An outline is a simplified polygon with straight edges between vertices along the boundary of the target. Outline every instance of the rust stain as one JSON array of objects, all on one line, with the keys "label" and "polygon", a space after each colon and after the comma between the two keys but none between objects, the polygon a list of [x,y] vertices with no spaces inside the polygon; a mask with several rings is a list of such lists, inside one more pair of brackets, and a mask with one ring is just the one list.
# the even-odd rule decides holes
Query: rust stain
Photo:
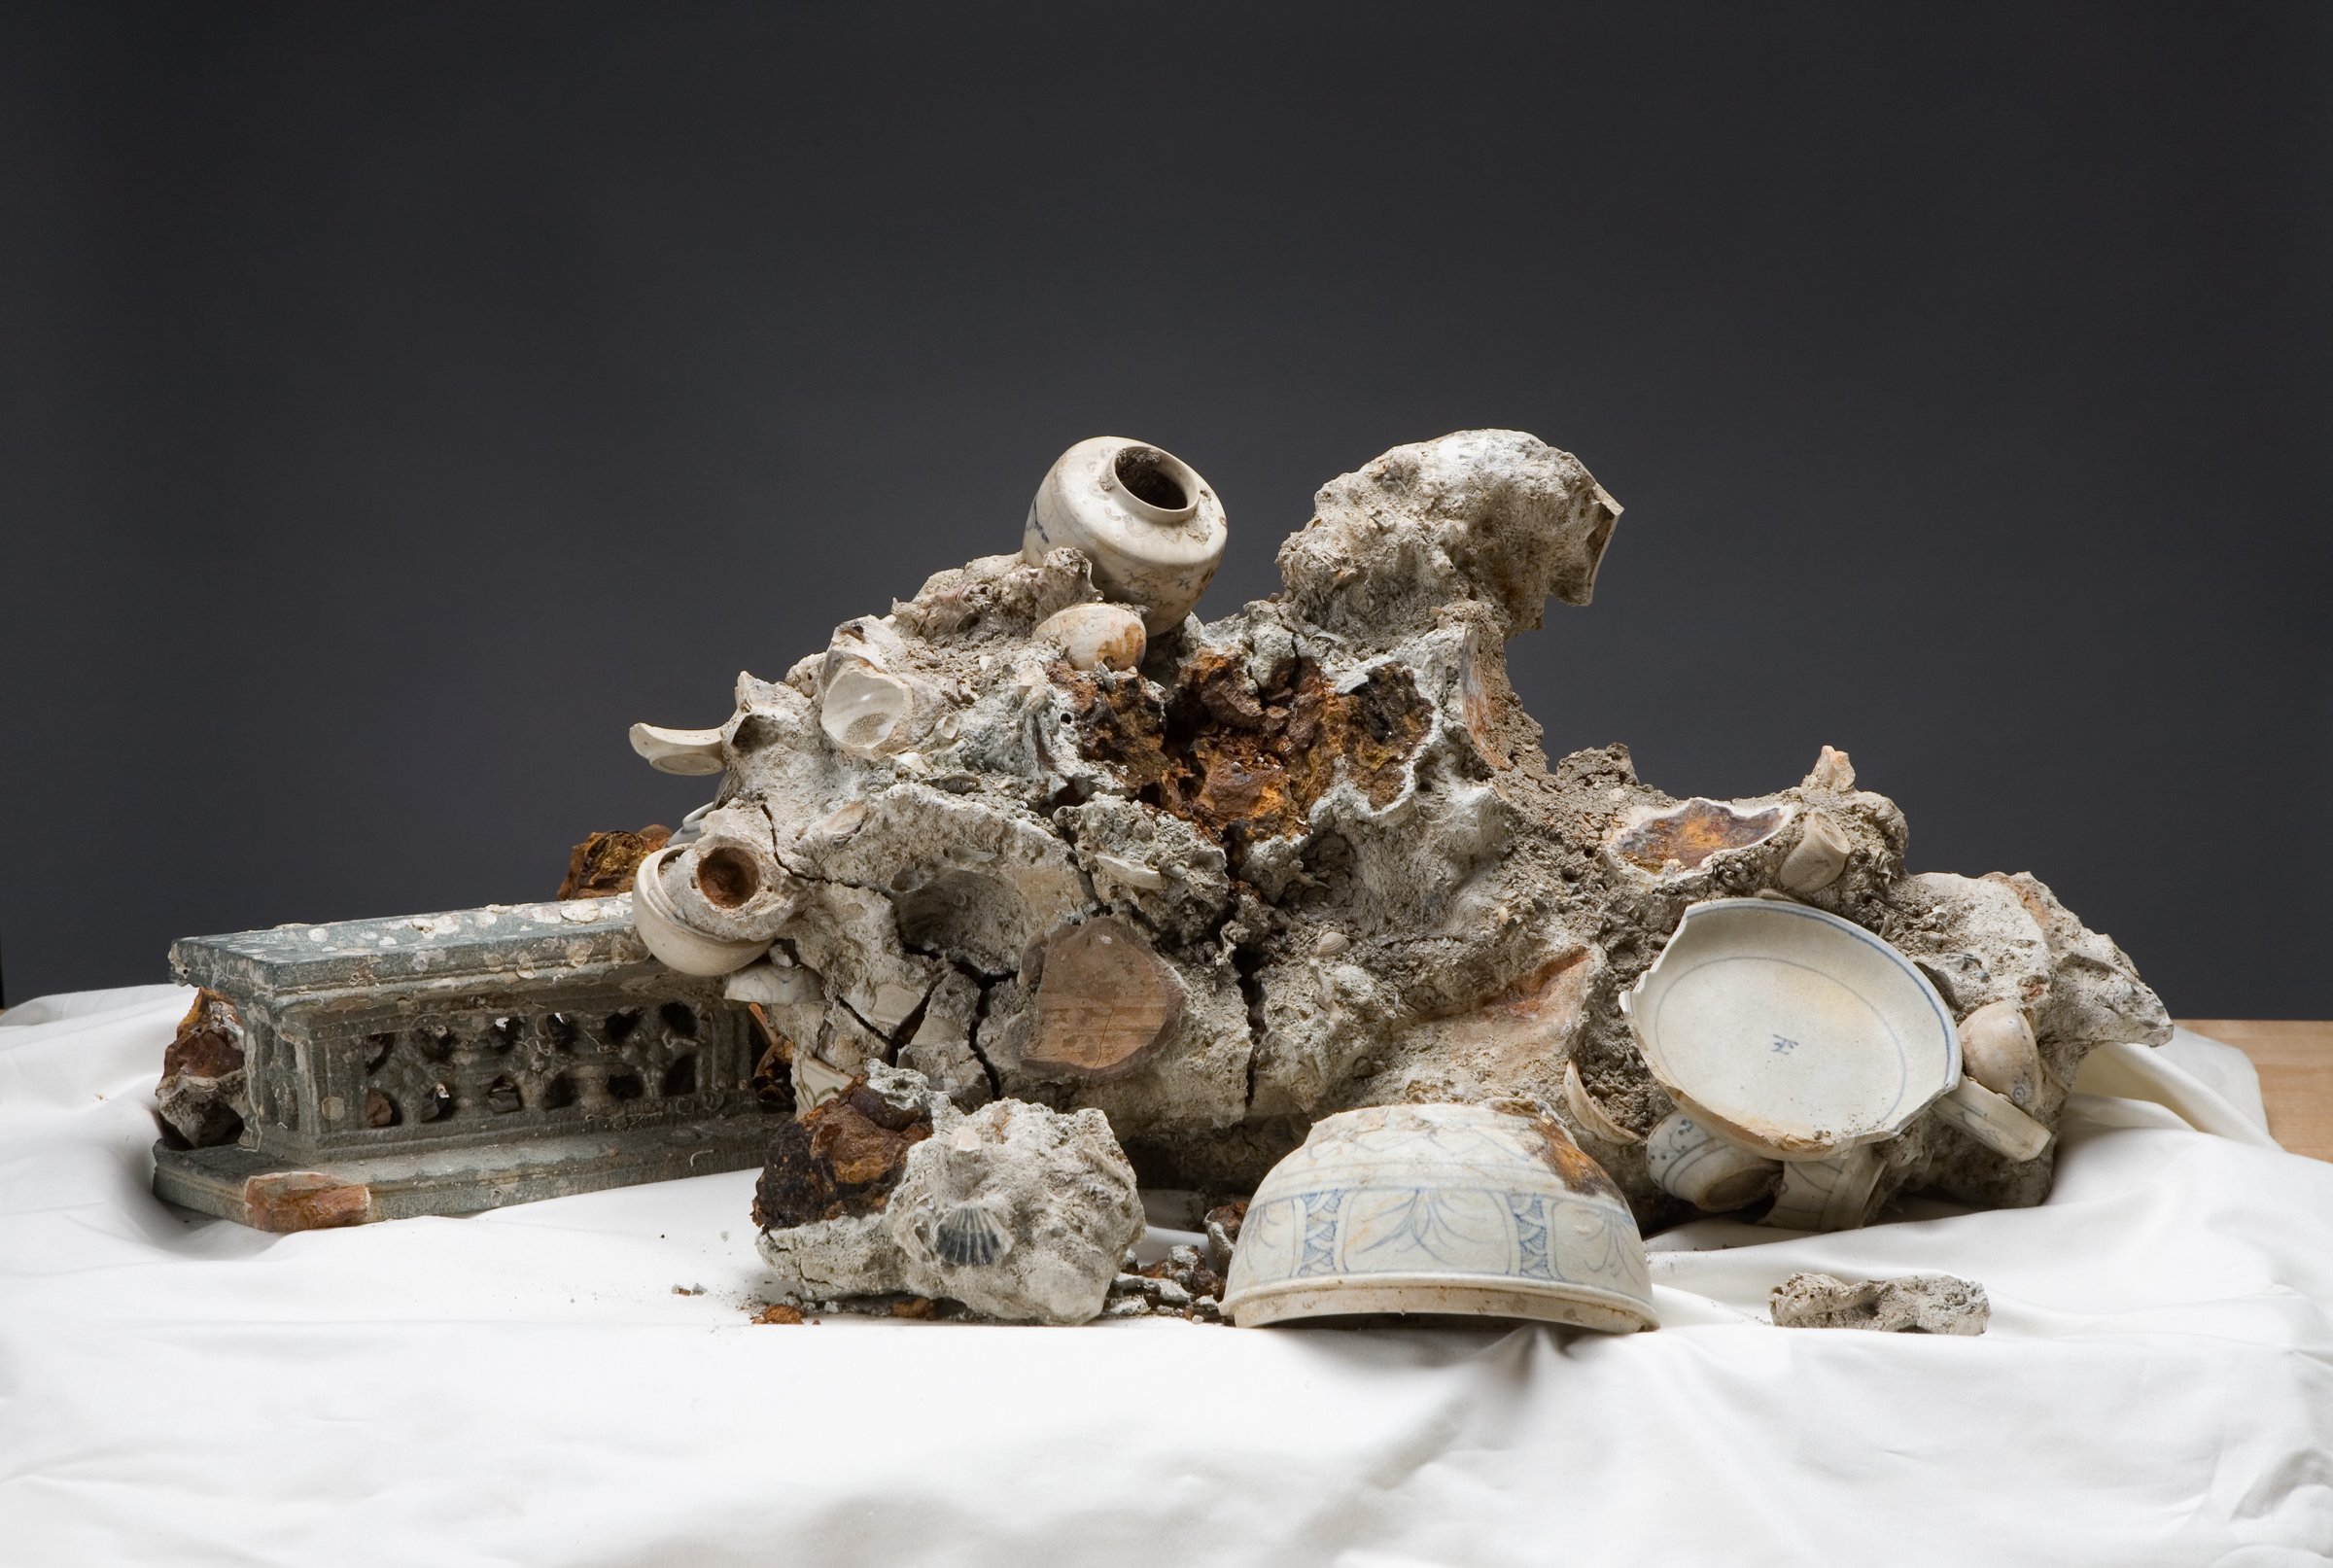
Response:
[{"label": "rust stain", "polygon": [[1146,697],[1133,678],[1112,683],[1080,678],[1071,684],[1082,700],[1077,715],[1084,750],[1118,765],[1143,800],[1192,821],[1225,843],[1294,835],[1304,830],[1311,808],[1341,778],[1350,779],[1378,807],[1391,803],[1405,785],[1407,766],[1428,729],[1432,712],[1407,670],[1379,665],[1351,692],[1335,691],[1317,663],[1295,657],[1260,687],[1249,676],[1244,661],[1223,653],[1205,653],[1193,660],[1179,685],[1164,704]]},{"label": "rust stain", "polygon": [[1544,1140],[1546,1162],[1567,1188],[1584,1195],[1608,1197],[1617,1201],[1625,1202],[1619,1190],[1600,1165],[1581,1149],[1562,1126],[1548,1116],[1534,1112],[1530,1117]]},{"label": "rust stain", "polygon": [[373,1218],[370,1189],[363,1183],[351,1183],[318,1172],[276,1172],[250,1176],[243,1185],[242,1198],[246,1223],[264,1232],[288,1233],[364,1224]]},{"label": "rust stain", "polygon": [[748,1012],[765,1045],[750,1075],[750,1085],[758,1104],[768,1109],[791,1111],[796,1105],[790,1068],[795,1047],[791,1039],[774,1026],[760,1002],[748,1003]]},{"label": "rust stain", "polygon": [[1774,834],[1787,816],[1780,806],[1752,814],[1741,814],[1721,803],[1696,798],[1624,830],[1613,841],[1617,853],[1627,861],[1649,871],[1658,871],[1672,859],[1688,870],[1697,868],[1715,854],[1755,844]]},{"label": "rust stain", "polygon": [[561,900],[613,896],[630,890],[640,862],[669,842],[671,830],[658,823],[636,832],[621,830],[593,833],[573,848],[566,875],[555,896]]},{"label": "rust stain", "polygon": [[163,1056],[162,1078],[181,1074],[196,1078],[219,1079],[245,1066],[244,1054],[235,1037],[240,1018],[231,1002],[222,994],[204,987],[198,993]]},{"label": "rust stain", "polygon": [[931,1134],[932,1123],[922,1110],[901,1111],[867,1087],[863,1079],[854,1079],[843,1092],[804,1114],[781,1124],[773,1137],[769,1157],[756,1188],[752,1217],[762,1229],[784,1229],[827,1219],[881,1211],[903,1169],[908,1150]]}]

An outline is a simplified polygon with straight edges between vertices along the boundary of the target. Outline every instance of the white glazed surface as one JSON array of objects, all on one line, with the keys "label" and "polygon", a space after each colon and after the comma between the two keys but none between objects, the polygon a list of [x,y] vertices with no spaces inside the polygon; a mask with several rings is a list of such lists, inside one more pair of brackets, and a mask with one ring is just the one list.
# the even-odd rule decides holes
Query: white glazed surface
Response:
[{"label": "white glazed surface", "polygon": [[1778,1163],[1730,1143],[1706,1129],[1689,1113],[1678,1110],[1657,1124],[1646,1139],[1646,1158],[1654,1180],[1668,1192],[1712,1212],[1742,1207],[1772,1191]]},{"label": "white glazed surface", "polygon": [[1881,1169],[1881,1159],[1867,1147],[1856,1146],[1828,1159],[1786,1162],[1775,1202],[1758,1223],[1776,1228],[1817,1232],[1852,1230],[1864,1224]]},{"label": "white glazed surface", "polygon": [[681,973],[710,977],[729,974],[749,964],[769,950],[771,942],[727,940],[706,935],[681,923],[672,908],[670,894],[663,881],[666,861],[676,851],[669,844],[644,857],[635,874],[632,906],[635,928],[651,953],[661,961]]},{"label": "white glazed surface", "polygon": [[[1148,443],[1118,436],[1097,436],[1079,442],[1059,457],[1042,481],[1025,523],[1024,554],[1033,562],[1060,546],[1075,547],[1091,560],[1095,584],[1111,600],[1137,607],[1150,636],[1177,625],[1192,610],[1221,563],[1228,535],[1223,507],[1203,478],[1178,458]],[[1169,513],[1133,499],[1116,477],[1114,466],[1120,453],[1142,446],[1162,454],[1187,493],[1187,505]]]},{"label": "white glazed surface", "polygon": [[1591,1161],[1565,1143],[1585,1178],[1567,1181],[1551,1163],[1540,1123],[1475,1105],[1426,1104],[1373,1107],[1334,1115],[1314,1124],[1306,1143],[1269,1172],[1250,1203],[1227,1281],[1225,1307],[1242,1325],[1306,1312],[1399,1310],[1531,1316],[1615,1329],[1654,1325],[1643,1243],[1627,1207]]},{"label": "white glazed surface", "polygon": [[1764,899],[1727,899],[1690,906],[1662,955],[1622,1001],[1648,1066],[1662,1085],[1723,1135],[1781,1159],[1811,1159],[1896,1134],[1961,1079],[1958,1036],[1948,1008],[1909,959],[1875,933],[1819,910]]}]

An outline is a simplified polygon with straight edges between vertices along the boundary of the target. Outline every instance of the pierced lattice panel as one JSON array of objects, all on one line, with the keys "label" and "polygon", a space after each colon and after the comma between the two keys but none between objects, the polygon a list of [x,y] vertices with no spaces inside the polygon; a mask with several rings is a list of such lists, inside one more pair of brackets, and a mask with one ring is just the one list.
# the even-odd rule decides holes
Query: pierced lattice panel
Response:
[{"label": "pierced lattice panel", "polygon": [[735,1010],[687,1002],[600,998],[528,1011],[473,1011],[379,1022],[316,1036],[311,1049],[329,1063],[320,1132],[332,1144],[377,1146],[427,1140],[489,1140],[602,1125],[691,1119],[732,1108],[748,1090],[744,1044]]}]

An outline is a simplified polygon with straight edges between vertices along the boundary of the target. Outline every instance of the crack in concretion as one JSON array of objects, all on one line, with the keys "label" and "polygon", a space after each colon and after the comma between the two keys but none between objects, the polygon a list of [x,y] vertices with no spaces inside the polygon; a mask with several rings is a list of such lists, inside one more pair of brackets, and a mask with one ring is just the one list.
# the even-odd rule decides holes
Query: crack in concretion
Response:
[{"label": "crack in concretion", "polygon": [[1261,949],[1241,946],[1233,950],[1233,962],[1245,1008],[1249,1038],[1249,1048],[1246,1068],[1245,1105],[1251,1109],[1256,1096],[1261,1050],[1268,1027],[1265,1011],[1265,993],[1259,974],[1267,957]]},{"label": "crack in concretion", "polygon": [[1006,1098],[1001,1074],[979,1045],[979,1037],[982,1026],[990,1016],[990,999],[992,992],[1011,977],[983,978],[982,972],[968,965],[958,964],[959,969],[971,976],[979,988],[980,994],[967,1034],[966,1045],[988,1079],[992,1099]]}]

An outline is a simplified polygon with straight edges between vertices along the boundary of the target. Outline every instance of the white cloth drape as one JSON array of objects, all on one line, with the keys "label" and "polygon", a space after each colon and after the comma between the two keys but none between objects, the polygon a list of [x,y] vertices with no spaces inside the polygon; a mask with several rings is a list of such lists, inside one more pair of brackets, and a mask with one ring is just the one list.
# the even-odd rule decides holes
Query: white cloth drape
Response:
[{"label": "white cloth drape", "polygon": [[[172,1210],[150,1196],[151,1086],[186,992],[157,987],[40,1000],[0,1016],[0,1564],[556,1565],[1294,1565],[1800,1564],[2294,1565],[2333,1562],[2333,1167],[2281,1152],[2261,1130],[2256,1083],[2240,1055],[2207,1040],[2101,1056],[2069,1113],[2055,1195],[2039,1209],[1959,1214],[1936,1204],[1858,1233],[1803,1237],[1712,1220],[1654,1239],[1661,1331],[1620,1338],[1536,1327],[1459,1331],[1239,1330],[1149,1320],[1059,1330],[838,1319],[804,1327],[755,1326],[749,1171],[591,1195],[487,1213],[278,1237]],[[1991,1333],[1963,1340],[1772,1328],[1760,1320],[1768,1288],[1802,1268],[1857,1277],[1939,1270],[1982,1281],[1995,1307]]]}]

